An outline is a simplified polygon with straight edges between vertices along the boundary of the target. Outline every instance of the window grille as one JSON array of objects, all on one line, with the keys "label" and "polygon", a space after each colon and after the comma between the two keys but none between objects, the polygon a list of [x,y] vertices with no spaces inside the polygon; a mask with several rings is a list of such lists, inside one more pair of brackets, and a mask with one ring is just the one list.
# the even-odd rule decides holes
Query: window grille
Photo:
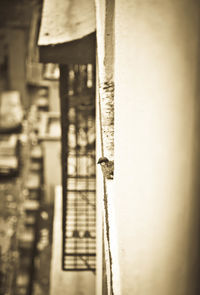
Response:
[{"label": "window grille", "polygon": [[95,225],[96,217],[95,199],[96,197],[96,181],[95,134],[95,99],[94,66],[90,64],[88,65],[73,65],[69,66],[63,72],[61,69],[61,75],[67,75],[61,78],[61,83],[67,83],[67,96],[66,89],[61,97],[62,121],[65,120],[66,124],[62,122],[62,136],[63,140],[62,144],[63,158],[67,164],[63,171],[63,264],[63,270],[71,270],[81,271],[86,270],[95,271],[95,261],[96,251],[95,247],[96,223]]}]

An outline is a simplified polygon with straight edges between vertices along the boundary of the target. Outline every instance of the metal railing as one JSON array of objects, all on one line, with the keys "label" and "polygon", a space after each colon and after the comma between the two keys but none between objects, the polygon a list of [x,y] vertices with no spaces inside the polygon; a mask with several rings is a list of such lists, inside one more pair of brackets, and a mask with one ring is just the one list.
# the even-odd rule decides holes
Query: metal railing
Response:
[{"label": "metal railing", "polygon": [[[67,162],[64,164],[63,175],[63,264],[63,270],[80,271],[88,270],[95,271],[96,241],[96,200],[96,178],[95,138],[95,111],[94,66],[90,65],[74,65],[67,67],[63,74],[67,72],[66,79],[61,78],[61,83],[65,81],[68,85],[67,90],[61,97],[61,105],[65,104],[64,112],[62,108],[62,151],[63,155],[62,159]],[[63,121],[65,119],[66,125]]]}]

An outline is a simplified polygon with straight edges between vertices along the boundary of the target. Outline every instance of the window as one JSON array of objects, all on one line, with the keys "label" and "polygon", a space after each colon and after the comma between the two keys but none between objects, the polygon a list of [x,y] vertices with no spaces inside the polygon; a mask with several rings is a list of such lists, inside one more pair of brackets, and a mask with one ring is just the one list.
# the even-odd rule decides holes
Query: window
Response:
[{"label": "window", "polygon": [[96,190],[96,169],[95,146],[95,72],[93,64],[85,65],[60,66],[61,107],[62,127],[62,148],[63,174],[63,270],[88,270],[95,271],[95,261],[96,251],[95,247],[96,225],[96,210],[95,206]]}]

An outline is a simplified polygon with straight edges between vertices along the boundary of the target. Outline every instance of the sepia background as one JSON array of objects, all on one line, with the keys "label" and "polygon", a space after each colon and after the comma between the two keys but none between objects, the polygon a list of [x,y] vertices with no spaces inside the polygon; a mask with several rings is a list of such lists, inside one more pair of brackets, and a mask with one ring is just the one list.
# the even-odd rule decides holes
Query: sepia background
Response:
[{"label": "sepia background", "polygon": [[130,295],[200,295],[199,273],[200,269],[199,166],[200,145],[198,140],[200,127],[199,111],[200,3],[194,0],[0,0],[0,295]]}]

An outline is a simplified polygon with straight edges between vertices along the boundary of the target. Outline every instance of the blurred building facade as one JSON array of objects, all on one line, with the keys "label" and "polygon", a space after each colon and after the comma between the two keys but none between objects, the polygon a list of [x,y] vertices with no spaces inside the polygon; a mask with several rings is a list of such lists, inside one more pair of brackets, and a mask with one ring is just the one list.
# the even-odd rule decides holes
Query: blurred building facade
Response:
[{"label": "blurred building facade", "polygon": [[[62,164],[62,185],[63,197],[56,189],[55,202],[54,235],[53,240],[51,272],[51,294],[62,294],[66,289],[69,294],[95,294],[96,242],[95,236],[96,234],[96,184],[95,128],[95,25],[94,4],[92,1],[81,3],[60,1],[59,4],[55,1],[44,1],[39,38],[39,45],[40,61],[46,63],[52,63],[59,64],[60,72],[59,84],[60,92],[61,114],[62,144],[61,154]],[[86,12],[82,16],[80,13],[80,6]],[[66,16],[71,26],[66,24]],[[56,15],[58,21],[55,22]],[[62,199],[62,207],[60,203]]]},{"label": "blurred building facade", "polygon": [[[51,252],[53,208],[52,186],[59,185],[61,181],[60,152],[60,112],[58,79],[59,75],[58,65],[43,64],[39,62],[37,43],[39,25],[41,17],[42,1],[33,0],[29,1],[16,1],[1,1],[0,20],[0,102],[1,126],[10,125],[0,129],[0,139],[1,143],[4,136],[10,136],[13,132],[20,143],[20,150],[16,157],[19,162],[18,173],[15,178],[8,176],[0,178],[1,194],[1,213],[5,210],[5,215],[1,220],[1,224],[4,228],[4,235],[7,247],[4,252],[0,251],[1,265],[1,294],[18,295],[45,294],[49,293],[49,285]],[[18,106],[22,107],[22,114],[20,121],[21,129],[8,128],[14,120],[14,116],[19,117],[21,113],[16,111]],[[13,229],[10,235],[3,223],[8,224],[11,220],[16,220],[9,227]],[[14,99],[9,97],[17,93],[17,108],[13,103]],[[12,207],[12,211],[4,204],[8,197]],[[52,166],[57,176],[52,178]],[[11,106],[16,114],[10,114]],[[1,240],[1,246],[5,241]],[[6,213],[10,210],[9,215]]]},{"label": "blurred building facade", "polygon": [[[60,265],[61,269],[56,282],[56,276],[52,277],[52,291],[60,294],[65,291],[70,294],[96,294],[185,295],[197,295],[200,289],[198,278],[200,264],[199,257],[199,101],[199,40],[200,6],[198,1],[192,0],[177,1],[165,0],[146,1],[116,0],[61,1],[45,0],[41,19],[41,1],[1,1],[0,22],[0,91],[11,90],[19,90],[25,110],[33,103],[37,107],[39,119],[33,127],[32,139],[33,143],[34,157],[43,150],[47,154],[44,159],[46,192],[44,205],[53,204],[53,186],[60,183],[59,164],[60,143],[58,138],[52,139],[48,125],[42,123],[44,118],[42,114],[44,110],[55,112],[57,118],[61,103],[62,126],[62,145],[61,149],[63,198],[62,207],[63,218],[61,227],[60,189],[56,190],[56,215],[59,222],[54,224],[54,236],[58,234],[54,244],[52,268],[53,274],[56,259],[61,259]],[[96,158],[106,156],[115,162],[114,180],[104,179],[100,168],[95,171]],[[67,220],[68,200],[74,211],[72,221]],[[34,140],[40,123],[42,134],[41,144]],[[26,277],[19,277],[19,285],[23,287],[21,293],[25,291]],[[57,240],[63,255],[55,256]],[[36,46],[40,22],[39,52]],[[29,184],[30,198],[36,198],[34,193]],[[42,210],[42,219],[47,220],[48,213]],[[33,217],[27,215],[27,223],[32,223]],[[41,229],[41,241],[47,233]],[[66,243],[61,240],[61,234],[67,238]],[[79,211],[84,203],[84,214]],[[25,202],[28,211],[31,202]],[[96,239],[94,233],[96,212]],[[47,277],[44,281],[45,287],[49,283]],[[52,178],[54,165],[56,177]],[[70,289],[70,283],[78,287]],[[31,169],[37,169],[38,165],[34,164]],[[38,187],[43,182],[40,177]],[[70,252],[68,246],[75,252]],[[73,245],[68,242],[71,238]],[[27,234],[26,239],[32,236]],[[96,240],[96,251],[94,246]]]},{"label": "blurred building facade", "polygon": [[19,1],[1,1],[0,22],[0,36],[1,40],[0,53],[0,67],[1,71],[0,80],[0,91],[11,90],[16,90],[20,92],[22,101],[25,108],[28,108],[29,102],[27,92],[26,59],[28,54],[29,48],[28,48],[31,23],[34,9],[38,11],[39,7],[41,12],[41,1],[34,0],[32,1]]},{"label": "blurred building facade", "polygon": [[[63,1],[56,7],[56,2],[45,0],[43,9],[42,24],[39,41],[41,61],[53,62],[61,64],[60,89],[62,117],[68,114],[69,86],[66,82],[69,72],[68,64],[85,64],[94,62],[91,48],[95,49],[93,36],[96,27],[97,46],[97,76],[96,149],[97,157],[104,155],[115,162],[114,180],[107,180],[102,176],[101,171],[97,169],[97,203],[97,227],[96,294],[172,294],[177,295],[198,294],[200,286],[198,281],[199,263],[199,163],[199,143],[198,139],[199,125],[199,91],[198,87],[199,71],[199,31],[200,11],[199,3],[195,1],[130,1],[83,1]],[[69,125],[65,119],[62,126],[63,172],[66,178],[67,165],[64,151],[67,147],[66,131]],[[55,20],[55,15],[59,15],[59,21],[51,27],[52,22],[45,19],[46,13]],[[63,178],[63,197],[67,202],[65,178]],[[84,12],[86,24],[80,19]],[[96,22],[96,26],[91,20],[91,14]],[[55,34],[54,28],[61,34]]]}]

